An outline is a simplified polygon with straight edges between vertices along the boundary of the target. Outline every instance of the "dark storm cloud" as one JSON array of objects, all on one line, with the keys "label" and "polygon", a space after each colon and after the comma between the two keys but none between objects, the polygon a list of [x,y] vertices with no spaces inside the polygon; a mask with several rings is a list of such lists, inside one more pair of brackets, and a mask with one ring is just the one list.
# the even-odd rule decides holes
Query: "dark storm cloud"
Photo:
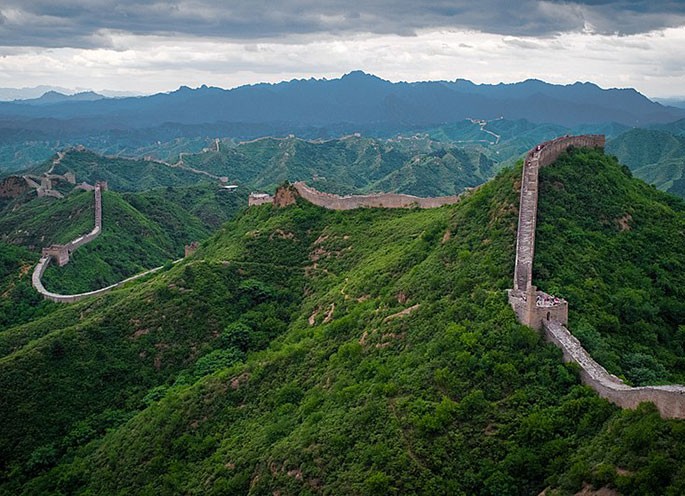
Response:
[{"label": "dark storm cloud", "polygon": [[292,35],[366,33],[412,35],[418,30],[436,28],[470,29],[497,34],[519,36],[548,36],[556,33],[589,29],[601,33],[635,34],[661,28],[685,24],[685,5],[682,1],[622,0],[548,1],[530,0],[511,1],[484,0],[477,2],[462,0],[433,0],[423,3],[416,0],[329,0],[281,0],[277,2],[262,0],[175,0],[171,1],[137,0],[121,0],[112,4],[111,0],[4,0],[0,6],[0,46],[87,47],[108,46],[108,37],[101,35],[102,31],[111,30],[140,34],[206,36],[240,40],[259,39],[282,39]]}]

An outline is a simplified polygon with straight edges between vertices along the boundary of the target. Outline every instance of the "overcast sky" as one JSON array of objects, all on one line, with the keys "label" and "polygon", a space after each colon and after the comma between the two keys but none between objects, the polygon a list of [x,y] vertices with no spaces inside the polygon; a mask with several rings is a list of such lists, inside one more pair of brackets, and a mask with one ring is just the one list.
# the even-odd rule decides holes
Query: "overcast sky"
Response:
[{"label": "overcast sky", "polygon": [[558,84],[590,80],[604,87],[633,87],[652,97],[685,96],[685,2],[664,0],[588,0],[584,1],[490,0],[471,1],[461,0],[197,0],[0,0],[0,87],[26,87],[42,85],[149,93],[205,84],[228,88],[248,83],[271,82],[305,77],[334,78],[357,68],[393,81],[407,81],[466,78],[478,83],[514,82],[533,77]]}]

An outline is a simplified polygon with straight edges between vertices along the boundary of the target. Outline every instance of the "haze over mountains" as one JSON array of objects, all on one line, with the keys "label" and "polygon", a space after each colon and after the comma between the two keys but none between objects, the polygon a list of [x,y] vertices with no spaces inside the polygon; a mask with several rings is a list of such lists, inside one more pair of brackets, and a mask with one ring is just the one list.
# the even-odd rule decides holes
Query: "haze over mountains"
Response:
[{"label": "haze over mountains", "polygon": [[287,124],[292,129],[340,125],[357,126],[365,129],[383,127],[403,130],[440,124],[467,118],[493,119],[500,117],[568,125],[614,122],[632,126],[669,122],[685,117],[685,110],[661,105],[632,89],[602,89],[591,83],[577,83],[563,86],[532,80],[512,84],[480,85],[464,80],[409,83],[393,83],[360,71],[354,71],[339,79],[327,80],[295,80],[274,84],[256,84],[228,90],[205,86],[195,89],[183,87],[174,92],[143,97],[89,101],[56,101],[53,105],[40,107],[22,102],[0,102],[0,127],[56,133],[54,119],[68,122],[68,128],[75,131],[86,127],[92,130],[142,128],[158,126],[168,122],[186,125],[196,125],[216,122],[239,123],[243,126]]}]

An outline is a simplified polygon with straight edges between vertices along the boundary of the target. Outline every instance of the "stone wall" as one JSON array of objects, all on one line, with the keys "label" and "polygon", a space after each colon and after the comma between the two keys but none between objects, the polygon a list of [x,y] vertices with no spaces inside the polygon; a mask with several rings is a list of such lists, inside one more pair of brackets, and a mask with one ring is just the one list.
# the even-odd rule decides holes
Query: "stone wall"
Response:
[{"label": "stone wall", "polygon": [[35,289],[46,299],[58,303],[74,303],[86,298],[106,293],[117,287],[129,282],[160,270],[163,266],[157,267],[148,271],[138,274],[119,282],[101,289],[83,293],[69,295],[65,295],[53,293],[45,289],[42,283],[42,276],[51,261],[51,257],[42,257],[34,270],[32,277],[32,283]]},{"label": "stone wall", "polygon": [[56,295],[47,291],[44,287],[41,281],[42,275],[53,258],[60,266],[66,265],[69,261],[69,257],[72,252],[79,247],[92,241],[100,234],[102,227],[102,195],[101,193],[102,185],[98,182],[94,189],[94,227],[92,231],[71,241],[64,245],[53,245],[42,250],[42,256],[41,260],[34,270],[32,277],[32,281],[34,288],[46,298],[56,301],[53,297],[67,297],[63,295]]},{"label": "stone wall", "polygon": [[58,266],[62,266],[66,265],[69,261],[69,249],[67,245],[60,245],[56,244],[42,249],[42,257],[50,257],[57,262]]},{"label": "stone wall", "polygon": [[251,193],[248,198],[248,206],[256,206],[264,204],[273,204],[273,198],[271,195],[264,193]]},{"label": "stone wall", "polygon": [[580,368],[580,375],[583,383],[593,388],[600,396],[621,407],[633,409],[643,402],[653,402],[663,417],[670,418],[685,418],[685,386],[678,385],[632,387],[627,385],[617,377],[610,374],[590,356],[577,339],[561,323],[553,321],[542,321],[546,339],[554,344],[562,350],[565,361],[576,363]]},{"label": "stone wall", "polygon": [[196,252],[199,247],[199,243],[196,241],[192,241],[189,245],[185,245],[184,248],[184,257],[187,257],[192,255]]},{"label": "stone wall", "polygon": [[460,195],[426,198],[403,194],[389,193],[384,193],[364,195],[354,195],[342,196],[320,192],[308,186],[302,182],[295,182],[294,186],[301,197],[318,206],[334,210],[347,210],[365,207],[370,208],[434,208],[459,202]]},{"label": "stone wall", "polygon": [[[555,300],[552,296],[539,290],[534,286],[530,286],[527,292],[518,292],[514,290],[510,290],[508,294],[509,302],[517,316],[518,321],[534,329],[539,330],[543,329],[543,321],[555,321],[560,323],[566,325],[568,321],[568,302],[563,299],[559,299]],[[554,300],[553,304],[545,304],[544,301],[549,301]],[[542,304],[538,303],[538,299],[542,300]]]},{"label": "stone wall", "polygon": [[536,296],[546,294],[537,290],[532,284],[532,270],[537,212],[539,168],[551,165],[568,147],[604,147],[604,136],[598,135],[582,136],[566,136],[538,145],[527,154],[523,169],[519,210],[519,219],[514,277],[514,289],[509,291],[509,301],[520,322],[533,328],[544,330],[545,339],[559,347],[562,351],[565,361],[576,363],[580,368],[581,381],[592,388],[602,397],[623,408],[635,408],[642,402],[653,402],[664,418],[685,418],[685,387],[680,385],[633,387],[626,385],[617,377],[610,374],[592,358],[566,327],[568,316],[568,303],[562,300],[560,304],[549,307],[535,305]]}]

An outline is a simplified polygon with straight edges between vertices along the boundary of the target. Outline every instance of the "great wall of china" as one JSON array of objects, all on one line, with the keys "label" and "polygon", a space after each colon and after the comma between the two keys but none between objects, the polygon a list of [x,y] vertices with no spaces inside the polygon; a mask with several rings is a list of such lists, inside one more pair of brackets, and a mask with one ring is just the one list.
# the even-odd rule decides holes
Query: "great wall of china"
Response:
[{"label": "great wall of china", "polygon": [[[419,197],[405,194],[389,193],[382,193],[362,195],[349,195],[343,196],[321,192],[308,186],[303,182],[296,182],[292,185],[300,196],[314,205],[333,210],[349,210],[359,208],[434,208],[457,203],[462,199],[460,195],[437,197]],[[250,206],[274,202],[274,197],[261,193],[252,193],[248,201]]]},{"label": "great wall of china", "polygon": [[[60,266],[67,264],[71,253],[79,247],[94,240],[102,231],[102,191],[107,189],[107,182],[99,182],[93,187],[95,212],[94,219],[94,229],[89,233],[79,237],[64,245],[52,245],[43,249],[41,258],[32,274],[32,286],[46,299],[58,303],[74,303],[86,298],[106,293],[124,284],[160,270],[163,266],[158,267],[145,271],[111,285],[100,289],[82,293],[67,295],[54,293],[47,290],[42,283],[42,276],[53,259]],[[193,253],[199,246],[194,242],[185,248],[185,257]],[[173,263],[180,261],[176,259]]]},{"label": "great wall of china", "polygon": [[[592,358],[568,329],[568,303],[538,290],[532,283],[538,199],[539,169],[551,164],[565,151],[571,147],[604,148],[606,138],[602,135],[566,136],[538,145],[526,155],[522,174],[513,286],[508,292],[509,301],[519,321],[523,324],[544,332],[545,339],[561,349],[565,361],[579,365],[581,381],[592,388],[603,398],[623,408],[634,408],[643,402],[653,402],[662,416],[668,418],[685,418],[685,387],[680,385],[631,387],[607,371]],[[291,185],[301,197],[318,206],[335,210],[348,210],[358,208],[433,208],[460,202],[461,196],[423,198],[401,194],[378,194],[342,196],[319,192],[300,181]],[[105,288],[75,295],[60,295],[49,292],[42,285],[41,278],[51,259],[55,258],[60,265],[67,263],[70,252],[93,239],[100,233],[102,226],[101,185],[95,186],[95,228],[88,234],[77,239],[66,245],[54,245],[43,250],[43,256],[34,271],[32,279],[34,287],[47,299],[57,302],[72,303],[88,297],[104,293],[127,282],[157,271],[160,267],[147,271]],[[294,196],[281,188],[275,197],[265,194],[251,194],[248,205],[276,203],[282,206],[295,202]],[[186,255],[195,249],[194,245],[186,248]]]},{"label": "great wall of china", "polygon": [[538,201],[539,169],[552,164],[568,147],[580,147],[603,148],[606,140],[603,135],[565,136],[539,145],[528,153],[524,163],[521,184],[515,267],[514,272],[513,289],[509,291],[509,301],[520,322],[535,329],[544,331],[545,339],[561,349],[565,361],[576,363],[580,368],[581,381],[595,390],[600,396],[623,408],[635,408],[642,402],[653,402],[662,416],[668,418],[685,418],[685,387],[680,385],[632,387],[627,385],[617,377],[609,373],[592,358],[568,329],[568,303],[562,299],[553,298],[532,285],[532,276]]}]

